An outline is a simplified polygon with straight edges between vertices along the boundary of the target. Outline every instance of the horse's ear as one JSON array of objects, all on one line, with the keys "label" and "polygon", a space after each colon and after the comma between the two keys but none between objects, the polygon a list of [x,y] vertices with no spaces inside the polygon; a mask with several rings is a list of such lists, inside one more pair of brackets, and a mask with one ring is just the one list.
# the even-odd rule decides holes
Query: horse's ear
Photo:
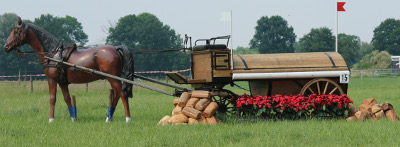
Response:
[{"label": "horse's ear", "polygon": [[17,26],[21,26],[22,24],[22,20],[18,15],[18,21]]}]

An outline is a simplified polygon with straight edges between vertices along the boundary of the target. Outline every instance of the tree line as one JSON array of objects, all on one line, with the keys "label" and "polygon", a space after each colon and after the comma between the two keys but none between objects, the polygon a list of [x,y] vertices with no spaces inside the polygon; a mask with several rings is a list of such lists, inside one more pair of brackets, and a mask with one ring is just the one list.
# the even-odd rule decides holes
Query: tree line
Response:
[{"label": "tree line", "polygon": [[[237,47],[235,53],[241,54],[274,53],[317,52],[331,52],[335,51],[335,37],[330,29],[326,27],[317,28],[313,28],[306,34],[296,41],[297,36],[294,32],[293,27],[289,26],[288,22],[280,16],[263,16],[257,22],[253,39],[250,40],[249,47]],[[106,29],[108,33],[106,40],[106,44],[119,46],[124,45],[132,48],[158,50],[178,49],[183,47],[183,38],[178,34],[169,26],[162,23],[155,15],[148,13],[142,13],[137,15],[132,14],[121,17],[116,24]],[[374,30],[374,35],[371,43],[366,42],[362,42],[358,36],[342,33],[338,35],[338,44],[339,52],[344,58],[349,66],[351,67],[362,59],[362,57],[370,53],[374,50],[385,51],[393,55],[400,55],[400,20],[390,18],[385,20],[378,26]],[[23,20],[26,22],[34,24],[43,28],[60,39],[67,43],[75,43],[81,46],[85,46],[88,41],[88,35],[83,31],[82,24],[73,16],[57,17],[50,14],[43,14],[33,20]],[[161,53],[144,54],[134,53],[136,71],[161,70],[170,70],[185,69],[190,67],[190,55],[182,51]],[[42,67],[35,55],[31,55],[25,58],[18,58],[12,54],[8,54],[2,51],[0,54],[0,75],[6,75],[17,74],[18,70],[32,71],[38,73],[42,73]],[[5,13],[0,16],[0,44],[4,45],[12,27],[16,25],[17,14],[11,13]],[[19,48],[26,51],[33,51],[28,45],[25,45]]]},{"label": "tree line", "polygon": [[[335,37],[332,32],[332,30],[326,27],[316,28],[312,28],[310,32],[301,37],[297,43],[293,27],[289,26],[286,20],[279,16],[263,16],[257,21],[257,25],[255,28],[255,34],[250,42],[250,48],[247,50],[255,50],[259,53],[282,53],[305,52],[334,52],[336,47],[335,42]],[[365,56],[371,53],[375,55],[379,52],[371,52],[375,50],[387,52],[392,55],[400,55],[400,20],[388,18],[373,30],[374,34],[371,43],[366,42],[362,42],[359,36],[342,33],[338,34],[338,52],[342,55],[349,67],[351,67],[361,60]],[[246,53],[246,49],[241,46],[239,52],[242,52]],[[370,67],[363,63],[363,67]]]}]

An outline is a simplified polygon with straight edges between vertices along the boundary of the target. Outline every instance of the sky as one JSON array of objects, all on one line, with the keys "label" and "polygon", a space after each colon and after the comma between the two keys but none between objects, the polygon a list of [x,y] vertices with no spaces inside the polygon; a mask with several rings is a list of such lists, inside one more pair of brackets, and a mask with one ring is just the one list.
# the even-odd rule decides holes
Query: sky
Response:
[{"label": "sky", "polygon": [[[293,27],[298,40],[309,32],[312,28],[329,27],[335,35],[336,31],[336,4],[337,0],[204,0],[200,1],[182,0],[67,0],[60,1],[56,0],[5,0],[0,3],[0,14],[9,13],[15,13],[23,19],[33,20],[43,14],[52,14],[53,16],[64,17],[67,15],[77,18],[82,24],[84,32],[89,35],[89,41],[87,45],[104,44],[107,34],[104,29],[117,22],[119,18],[131,14],[137,15],[144,12],[152,13],[160,19],[160,21],[174,29],[174,30],[183,37],[186,33],[193,38],[193,42],[197,39],[205,39],[219,36],[230,35],[230,22],[220,21],[223,12],[227,12],[232,11],[232,33],[233,47],[241,46],[248,47],[250,41],[253,37],[258,20],[263,16],[268,16],[279,15],[288,21],[288,25]],[[338,12],[338,32],[359,36],[362,41],[369,42],[373,39],[373,30],[383,21],[388,18],[400,19],[400,0],[386,0],[382,1],[370,0],[341,0],[347,2],[344,7],[346,12]]]}]

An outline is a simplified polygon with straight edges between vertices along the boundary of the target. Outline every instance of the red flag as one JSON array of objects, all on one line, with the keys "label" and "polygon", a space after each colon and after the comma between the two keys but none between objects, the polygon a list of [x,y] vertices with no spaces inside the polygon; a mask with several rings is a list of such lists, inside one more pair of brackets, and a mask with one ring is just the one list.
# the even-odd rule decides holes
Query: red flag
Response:
[{"label": "red flag", "polygon": [[346,11],[343,6],[344,6],[346,2],[337,2],[337,11]]}]

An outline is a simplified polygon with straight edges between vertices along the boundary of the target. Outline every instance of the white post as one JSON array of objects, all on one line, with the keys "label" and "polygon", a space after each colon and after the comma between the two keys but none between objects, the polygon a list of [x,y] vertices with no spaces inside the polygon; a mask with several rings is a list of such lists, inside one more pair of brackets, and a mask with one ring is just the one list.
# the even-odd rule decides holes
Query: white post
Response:
[{"label": "white post", "polygon": [[232,37],[233,39],[232,34],[232,10],[229,12],[231,13],[230,18],[231,16],[230,21],[230,36],[231,34],[230,38],[231,42],[230,40],[231,46],[231,70],[233,70],[233,41]]},{"label": "white post", "polygon": [[336,52],[338,52],[338,12],[336,9]]}]

